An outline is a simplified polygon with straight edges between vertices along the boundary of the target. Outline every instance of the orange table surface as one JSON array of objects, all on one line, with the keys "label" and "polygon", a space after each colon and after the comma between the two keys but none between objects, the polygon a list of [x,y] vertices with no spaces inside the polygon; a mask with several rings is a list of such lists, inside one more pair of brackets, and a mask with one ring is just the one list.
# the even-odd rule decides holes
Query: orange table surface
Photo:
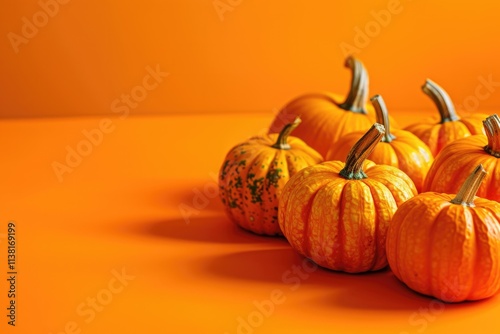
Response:
[{"label": "orange table surface", "polygon": [[[398,281],[389,270],[361,275],[351,275],[315,268],[294,252],[283,238],[260,237],[239,229],[227,219],[217,196],[216,175],[226,153],[231,147],[253,134],[264,132],[273,117],[269,114],[142,116],[123,119],[102,117],[6,120],[0,121],[1,174],[0,209],[1,265],[3,277],[0,281],[1,333],[8,333],[257,333],[473,333],[499,333],[500,296],[474,303],[444,304],[411,291]],[[6,234],[10,220],[16,225],[16,327],[8,325],[9,291]],[[403,125],[408,123],[408,112],[394,115]],[[73,150],[84,154],[79,158],[69,153]],[[91,136],[94,143],[89,145],[86,138]]]}]

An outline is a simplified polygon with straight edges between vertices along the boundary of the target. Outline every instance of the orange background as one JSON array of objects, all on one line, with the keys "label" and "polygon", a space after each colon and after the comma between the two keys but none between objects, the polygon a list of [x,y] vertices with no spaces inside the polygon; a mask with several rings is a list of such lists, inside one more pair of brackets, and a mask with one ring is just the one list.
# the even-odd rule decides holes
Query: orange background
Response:
[{"label": "orange background", "polygon": [[[298,94],[310,91],[328,90],[340,93],[346,92],[350,74],[342,68],[344,56],[339,45],[346,43],[355,46],[356,30],[370,28],[375,21],[372,11],[379,13],[388,9],[389,0],[365,1],[332,1],[324,0],[309,2],[232,0],[234,10],[225,12],[221,21],[211,0],[73,1],[60,5],[57,14],[47,22],[28,43],[19,45],[19,52],[15,54],[7,33],[22,34],[23,16],[31,21],[41,8],[38,1],[11,1],[0,15],[0,30],[6,38],[2,38],[0,44],[0,117],[110,114],[112,101],[142,82],[146,67],[158,65],[171,75],[131,112],[138,114],[162,113],[271,112]],[[398,14],[392,14],[386,27],[374,32],[357,54],[369,70],[371,81],[371,92],[382,94],[391,110],[432,108],[432,104],[419,90],[427,76],[445,87],[456,103],[461,105],[468,96],[474,95],[480,76],[500,82],[498,37],[500,33],[498,18],[500,3],[496,1],[459,2],[455,1],[401,0]],[[500,95],[496,90],[473,108],[491,109],[500,106]]]},{"label": "orange background", "polygon": [[[276,109],[296,95],[315,90],[347,91],[351,74],[343,67],[344,57],[339,46],[342,42],[354,44],[356,26],[361,29],[374,20],[371,11],[386,10],[388,1],[335,2],[331,1],[297,2],[244,0],[220,20],[211,0],[129,1],[68,1],[16,54],[9,40],[9,33],[21,34],[24,16],[30,20],[41,9],[38,1],[11,1],[0,13],[0,30],[5,36],[0,43],[0,176],[0,331],[8,333],[95,333],[238,333],[238,321],[256,314],[255,300],[260,304],[281,290],[281,302],[249,333],[381,333],[385,334],[499,332],[500,296],[480,302],[445,305],[412,292],[396,280],[389,270],[363,275],[348,275],[320,269],[304,276],[286,274],[304,262],[283,239],[258,237],[235,227],[226,217],[214,190],[214,178],[228,150],[249,136],[266,131]],[[372,94],[380,93],[402,127],[436,111],[420,88],[427,76],[445,87],[457,104],[477,96],[478,77],[500,79],[497,44],[499,3],[491,1],[468,4],[449,1],[414,0],[401,2],[402,9],[358,54],[370,72]],[[9,220],[17,224],[17,327],[7,326],[6,235]],[[158,66],[170,75],[127,115],[113,113],[111,103],[142,84],[149,68]],[[103,121],[108,123],[108,130],[71,169],[58,177],[53,163],[67,164],[69,151],[81,149]],[[111,282],[119,290],[87,323],[90,299],[109,294]],[[500,105],[499,93],[482,88],[479,109],[488,113]],[[115,273],[123,271],[133,277],[122,286],[115,279]],[[416,115],[410,112],[425,109]]]}]

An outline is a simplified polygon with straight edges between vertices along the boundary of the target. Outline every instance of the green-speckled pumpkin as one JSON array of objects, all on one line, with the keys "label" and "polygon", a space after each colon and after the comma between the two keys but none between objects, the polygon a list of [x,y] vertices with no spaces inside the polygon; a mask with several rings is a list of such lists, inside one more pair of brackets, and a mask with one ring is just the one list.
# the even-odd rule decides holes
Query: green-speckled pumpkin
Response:
[{"label": "green-speckled pumpkin", "polygon": [[231,149],[227,155],[220,170],[219,179],[220,196],[230,219],[243,228],[258,234],[269,235],[282,235],[278,222],[278,200],[283,188],[291,176],[303,168],[319,163],[323,160],[321,155],[298,138],[289,136],[292,130],[301,122],[298,117],[294,122],[286,125],[280,133],[253,137]]}]

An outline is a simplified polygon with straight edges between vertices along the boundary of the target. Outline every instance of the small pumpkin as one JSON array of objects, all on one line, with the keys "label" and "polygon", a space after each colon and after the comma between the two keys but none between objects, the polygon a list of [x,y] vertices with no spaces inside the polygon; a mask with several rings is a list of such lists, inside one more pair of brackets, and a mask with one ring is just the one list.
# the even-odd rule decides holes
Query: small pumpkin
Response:
[{"label": "small pumpkin", "polygon": [[423,92],[431,98],[436,105],[439,112],[440,117],[432,117],[422,122],[407,126],[405,130],[410,131],[422,140],[430,149],[434,157],[448,144],[458,139],[482,133],[482,120],[488,115],[477,113],[472,114],[467,117],[461,117],[457,114],[453,103],[446,91],[441,87],[431,80],[427,79],[425,83],[422,87]]},{"label": "small pumpkin", "polygon": [[334,270],[355,273],[378,270],[384,268],[387,264],[385,245],[387,228],[397,207],[417,193],[412,180],[402,171],[392,166],[378,165],[366,159],[385,133],[382,125],[376,123],[369,130],[353,147],[344,163],[340,161],[330,161],[305,168],[292,177],[285,186],[279,202],[279,223],[283,233],[293,248],[319,265]]},{"label": "small pumpkin", "polygon": [[347,133],[359,130],[366,132],[376,120],[371,106],[367,105],[369,80],[367,71],[361,61],[353,57],[348,57],[344,65],[352,71],[352,78],[350,90],[344,102],[339,102],[344,98],[340,95],[327,92],[307,94],[296,98],[284,106],[278,113],[270,127],[269,133],[279,132],[284,125],[299,115],[304,122],[303,126],[294,131],[294,135],[302,139],[324,156],[330,147],[340,138]]},{"label": "small pumpkin", "polygon": [[387,239],[387,256],[390,267],[397,278],[403,282],[411,289],[447,302],[455,302],[484,299],[496,294],[500,289],[500,203],[474,196],[486,172],[480,164],[464,183],[456,196],[450,194],[431,192],[422,193],[406,202],[398,208],[389,227]]},{"label": "small pumpkin", "polygon": [[494,114],[484,120],[484,127],[486,135],[480,134],[461,139],[449,144],[438,154],[427,175],[424,186],[424,191],[430,191],[450,193],[457,193],[461,184],[467,177],[471,170],[479,163],[483,165],[485,169],[489,171],[485,181],[481,185],[477,193],[478,196],[493,200],[500,202],[500,119],[498,115]]},{"label": "small pumpkin", "polygon": [[269,235],[282,235],[277,219],[279,197],[284,186],[292,175],[304,168],[322,161],[322,156],[298,138],[289,135],[299,124],[301,119],[297,118],[294,122],[286,125],[279,134],[275,134],[253,137],[231,149],[225,158],[219,173],[219,192],[223,204],[230,219],[243,228],[258,234]]},{"label": "small pumpkin", "polygon": [[[383,124],[385,128],[385,132],[380,143],[375,148],[368,158],[377,164],[381,164],[393,166],[399,168],[411,178],[415,184],[417,191],[421,191],[427,173],[434,159],[430,149],[417,137],[408,131],[395,129],[391,131],[390,122],[387,109],[382,96],[376,95],[370,99],[374,107],[378,123]],[[360,131],[356,131],[341,137],[335,146],[331,147],[326,155],[325,160],[343,160],[356,142],[364,133]]]}]

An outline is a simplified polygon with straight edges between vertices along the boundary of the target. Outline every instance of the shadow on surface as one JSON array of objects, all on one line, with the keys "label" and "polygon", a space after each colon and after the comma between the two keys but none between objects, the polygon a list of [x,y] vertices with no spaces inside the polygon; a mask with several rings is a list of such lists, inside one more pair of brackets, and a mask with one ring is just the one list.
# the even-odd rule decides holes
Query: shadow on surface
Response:
[{"label": "shadow on surface", "polygon": [[[350,274],[333,271],[319,267],[315,269],[307,260],[287,245],[282,248],[250,251],[245,251],[204,259],[200,266],[202,273],[227,278],[253,282],[261,282],[281,284],[292,290],[297,290],[320,287],[325,293],[319,298],[313,298],[305,303],[317,306],[334,308],[339,307],[364,310],[407,310],[416,311],[434,306],[439,306],[432,298],[413,292],[397,279],[388,268],[375,272],[359,274]],[[491,300],[453,304],[442,304],[447,309],[460,309],[479,304],[492,302]]]},{"label": "shadow on surface", "polygon": [[230,221],[224,216],[210,216],[208,217],[193,217],[187,222],[183,219],[177,219],[160,221],[144,224],[136,228],[138,233],[141,234],[154,237],[203,242],[224,243],[267,243],[271,245],[284,245],[288,242],[282,237],[269,237],[257,235],[240,228]]}]

